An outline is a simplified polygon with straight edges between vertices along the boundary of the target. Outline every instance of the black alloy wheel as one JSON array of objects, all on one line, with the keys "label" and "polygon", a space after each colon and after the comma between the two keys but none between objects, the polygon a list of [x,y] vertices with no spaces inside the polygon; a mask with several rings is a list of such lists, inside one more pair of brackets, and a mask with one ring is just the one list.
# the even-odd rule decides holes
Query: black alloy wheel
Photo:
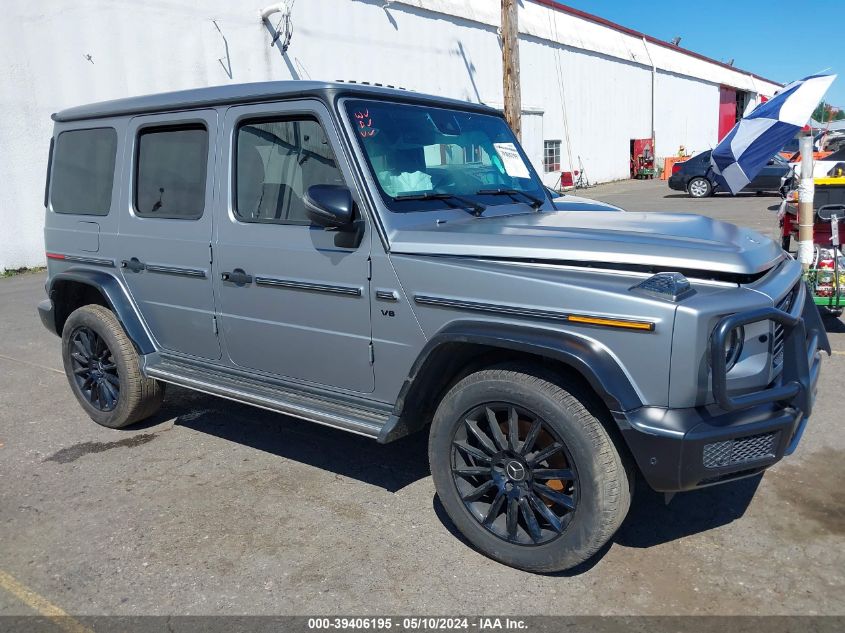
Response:
[{"label": "black alloy wheel", "polygon": [[429,463],[438,498],[453,525],[480,552],[500,562],[526,571],[551,572],[572,568],[591,558],[617,531],[630,505],[633,479],[605,425],[612,422],[602,410],[602,405],[583,383],[534,364],[513,362],[482,368],[461,378],[442,396],[433,417],[429,437]]},{"label": "black alloy wheel", "polygon": [[69,315],[62,326],[62,357],[64,369],[74,396],[91,419],[103,426],[114,429],[122,428],[151,416],[160,408],[165,392],[165,384],[143,375],[139,353],[120,322],[109,308],[95,303],[77,308]]},{"label": "black alloy wheel", "polygon": [[93,408],[103,412],[113,411],[117,405],[120,395],[120,382],[116,363],[111,351],[103,338],[90,328],[84,326],[75,329],[71,335],[71,362],[74,379],[80,391]]},{"label": "black alloy wheel", "polygon": [[565,444],[547,422],[523,408],[503,401],[477,406],[466,415],[463,423],[456,428],[452,444],[452,476],[459,495],[470,514],[488,531],[511,544],[530,546],[546,544],[562,535],[569,525],[577,509],[579,497],[579,482],[573,460]]}]

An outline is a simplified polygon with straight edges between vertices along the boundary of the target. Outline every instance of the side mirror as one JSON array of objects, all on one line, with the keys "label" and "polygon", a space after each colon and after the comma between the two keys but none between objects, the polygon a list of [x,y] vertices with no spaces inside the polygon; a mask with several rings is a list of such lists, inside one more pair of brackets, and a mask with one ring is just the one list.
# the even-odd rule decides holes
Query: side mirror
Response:
[{"label": "side mirror", "polygon": [[309,219],[316,224],[327,228],[344,229],[352,229],[354,214],[354,204],[351,193],[347,187],[339,185],[313,185],[305,192],[304,203]]},{"label": "side mirror", "polygon": [[771,166],[775,164],[775,160],[774,159],[770,159],[767,163],[768,166]]}]

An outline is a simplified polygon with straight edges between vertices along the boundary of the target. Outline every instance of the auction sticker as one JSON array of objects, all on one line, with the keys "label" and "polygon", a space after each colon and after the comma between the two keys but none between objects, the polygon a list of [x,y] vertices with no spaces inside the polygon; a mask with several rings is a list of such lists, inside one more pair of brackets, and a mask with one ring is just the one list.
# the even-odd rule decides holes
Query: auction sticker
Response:
[{"label": "auction sticker", "polygon": [[529,178],[529,172],[527,167],[516,147],[513,143],[494,143],[494,148],[501,159],[505,170],[509,176],[517,178]]}]

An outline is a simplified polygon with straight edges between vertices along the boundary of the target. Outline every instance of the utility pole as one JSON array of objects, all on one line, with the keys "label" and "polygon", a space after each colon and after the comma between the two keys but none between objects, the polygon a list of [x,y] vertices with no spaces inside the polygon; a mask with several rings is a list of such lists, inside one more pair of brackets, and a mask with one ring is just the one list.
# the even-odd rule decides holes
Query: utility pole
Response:
[{"label": "utility pole", "polygon": [[810,268],[814,257],[814,242],[813,229],[814,217],[813,204],[814,190],[813,167],[813,136],[805,136],[800,139],[800,150],[801,156],[799,190],[799,231],[798,258],[805,272]]},{"label": "utility pole", "polygon": [[518,9],[517,0],[501,0],[501,31],[502,45],[504,110],[505,118],[518,139],[521,139],[521,100],[518,33]]}]

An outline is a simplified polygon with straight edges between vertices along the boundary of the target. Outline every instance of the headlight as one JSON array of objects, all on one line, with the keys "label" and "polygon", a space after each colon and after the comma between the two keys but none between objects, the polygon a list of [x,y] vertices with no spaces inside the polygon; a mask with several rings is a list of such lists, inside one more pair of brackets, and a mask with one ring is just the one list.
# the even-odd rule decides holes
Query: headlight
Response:
[{"label": "headlight", "polygon": [[726,366],[726,372],[728,372],[735,366],[741,355],[745,336],[744,328],[740,326],[733,329],[730,334],[725,343],[724,355]]}]

